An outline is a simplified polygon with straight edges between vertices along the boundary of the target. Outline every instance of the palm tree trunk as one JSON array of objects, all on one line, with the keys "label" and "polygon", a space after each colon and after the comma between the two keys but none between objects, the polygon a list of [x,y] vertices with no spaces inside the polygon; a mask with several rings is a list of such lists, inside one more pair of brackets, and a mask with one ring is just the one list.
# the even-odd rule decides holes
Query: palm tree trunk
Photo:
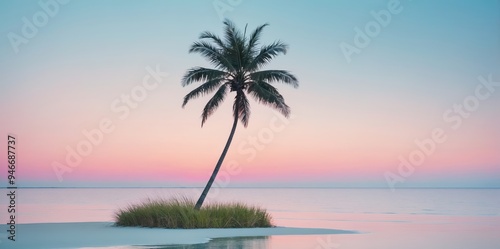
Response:
[{"label": "palm tree trunk", "polygon": [[223,151],[220,157],[210,178],[205,187],[194,208],[195,210],[199,210],[201,207],[213,183],[218,173],[224,159],[232,141],[237,125],[238,121],[238,117],[239,116],[235,115],[233,125],[230,134]]}]

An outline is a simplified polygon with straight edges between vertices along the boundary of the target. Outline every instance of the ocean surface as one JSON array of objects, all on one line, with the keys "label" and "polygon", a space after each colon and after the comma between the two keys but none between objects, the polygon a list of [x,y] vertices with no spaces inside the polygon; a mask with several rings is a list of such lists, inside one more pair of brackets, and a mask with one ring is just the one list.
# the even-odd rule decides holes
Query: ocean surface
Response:
[{"label": "ocean surface", "polygon": [[[224,188],[211,190],[207,201],[239,201],[260,206],[267,209],[273,216],[275,225],[289,227],[328,228],[358,231],[358,234],[250,237],[215,239],[206,244],[184,245],[171,245],[157,248],[190,248],[194,249],[211,248],[268,248],[279,249],[300,248],[323,249],[359,249],[363,248],[380,249],[400,248],[409,249],[435,248],[440,249],[496,249],[500,248],[500,189],[397,189],[393,192],[388,189],[334,189],[312,188]],[[16,189],[17,223],[43,223],[66,222],[112,221],[116,210],[149,198],[181,196],[197,198],[202,189],[195,188],[41,188],[37,189]],[[1,189],[0,212],[3,224],[7,222],[7,189]],[[120,246],[106,249],[140,249],[148,247]]]}]

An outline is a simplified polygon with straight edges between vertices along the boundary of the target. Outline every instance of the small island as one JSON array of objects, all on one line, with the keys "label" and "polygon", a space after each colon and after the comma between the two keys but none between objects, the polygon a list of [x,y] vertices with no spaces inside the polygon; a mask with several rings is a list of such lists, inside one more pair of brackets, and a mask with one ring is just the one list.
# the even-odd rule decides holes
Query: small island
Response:
[{"label": "small island", "polygon": [[187,198],[173,198],[171,199],[164,199],[148,200],[142,203],[130,206],[124,209],[119,210],[115,215],[115,221],[117,226],[124,226],[170,228],[195,229],[193,228],[240,228],[273,227],[271,215],[265,210],[260,208],[239,203],[211,203],[198,210],[193,209],[195,202]]}]

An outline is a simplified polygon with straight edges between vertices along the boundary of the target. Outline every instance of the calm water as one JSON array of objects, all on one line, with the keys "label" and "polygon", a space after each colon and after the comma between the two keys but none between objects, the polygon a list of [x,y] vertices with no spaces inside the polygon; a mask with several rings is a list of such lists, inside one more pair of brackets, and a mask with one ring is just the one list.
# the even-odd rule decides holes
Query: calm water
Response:
[{"label": "calm water", "polygon": [[[496,249],[500,248],[500,189],[400,189],[393,192],[387,189],[260,189],[227,188],[212,190],[207,201],[239,201],[264,207],[273,215],[275,224],[279,226],[344,229],[358,231],[362,234],[307,236],[279,236],[215,239],[208,243],[188,246],[166,246],[161,248],[296,248],[325,249],[330,248],[372,248],[376,249],[399,248],[411,249],[422,248],[475,248]],[[93,221],[112,221],[114,211],[121,207],[149,198],[178,196],[197,196],[202,189],[164,188],[107,188],[103,189],[17,189],[18,223],[78,222]],[[0,198],[2,220],[7,213],[6,198]],[[116,249],[137,248],[141,247],[112,247]],[[4,197],[7,191],[2,189]]]}]

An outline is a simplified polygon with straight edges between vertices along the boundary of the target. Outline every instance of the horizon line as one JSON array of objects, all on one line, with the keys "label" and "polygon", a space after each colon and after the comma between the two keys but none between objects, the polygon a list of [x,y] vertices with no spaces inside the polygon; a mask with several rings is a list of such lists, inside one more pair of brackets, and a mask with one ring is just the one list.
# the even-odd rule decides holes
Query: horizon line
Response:
[{"label": "horizon line", "polygon": [[[59,187],[41,186],[2,186],[0,189],[113,189],[117,188],[138,189],[142,188],[146,189],[159,188],[204,188],[201,186],[189,186],[185,187],[173,186],[123,186],[77,186],[73,187],[63,186]],[[242,187],[213,187],[219,189],[226,189],[224,188],[233,189],[391,189],[388,187],[311,187],[289,186],[262,187],[254,186]],[[395,189],[500,189],[500,187],[401,187]]]}]

